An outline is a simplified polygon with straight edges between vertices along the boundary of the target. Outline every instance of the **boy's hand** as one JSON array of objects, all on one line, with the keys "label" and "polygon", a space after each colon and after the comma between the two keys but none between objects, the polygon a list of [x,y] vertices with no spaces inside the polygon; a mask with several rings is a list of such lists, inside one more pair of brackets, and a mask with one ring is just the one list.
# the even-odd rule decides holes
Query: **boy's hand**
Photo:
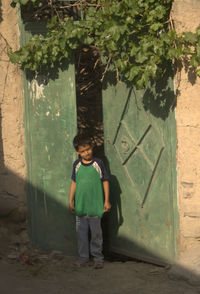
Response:
[{"label": "boy's hand", "polygon": [[109,212],[111,208],[111,206],[110,202],[105,202],[104,205],[104,212]]},{"label": "boy's hand", "polygon": [[73,204],[74,203],[69,203],[69,208],[72,213],[76,212],[75,211],[75,208]]}]

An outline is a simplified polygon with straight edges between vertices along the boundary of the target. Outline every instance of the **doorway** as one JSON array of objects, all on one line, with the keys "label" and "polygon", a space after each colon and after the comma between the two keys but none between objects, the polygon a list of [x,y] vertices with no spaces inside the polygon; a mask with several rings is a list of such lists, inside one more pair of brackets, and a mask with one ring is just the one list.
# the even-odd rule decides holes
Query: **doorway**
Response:
[{"label": "doorway", "polygon": [[104,145],[103,122],[102,97],[101,66],[101,60],[99,52],[96,47],[90,46],[84,46],[76,52],[75,57],[75,70],[76,90],[77,112],[77,126],[79,134],[86,134],[91,137],[94,142],[95,147],[94,150],[94,155],[98,157],[103,159],[104,155]]}]

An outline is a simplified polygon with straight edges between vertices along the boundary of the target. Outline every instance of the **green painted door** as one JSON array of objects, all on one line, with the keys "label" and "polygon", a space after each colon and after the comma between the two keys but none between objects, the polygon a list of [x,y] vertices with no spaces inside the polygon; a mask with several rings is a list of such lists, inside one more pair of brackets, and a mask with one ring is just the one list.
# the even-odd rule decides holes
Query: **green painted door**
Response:
[{"label": "green painted door", "polygon": [[176,130],[175,117],[172,107],[174,99],[172,71],[168,70],[159,81],[144,91],[138,91],[121,83],[114,85],[111,79],[107,78],[103,93],[103,108],[105,143],[105,152],[110,173],[112,210],[109,217],[109,237],[111,249],[116,252],[141,259],[158,263],[169,262],[176,257],[177,208],[176,181]]},{"label": "green painted door", "polygon": [[[72,256],[76,251],[76,243],[74,229],[74,218],[67,207],[72,164],[75,159],[75,154],[72,145],[72,139],[76,132],[77,125],[76,120],[76,104],[74,70],[74,65],[72,64],[67,67],[63,66],[63,70],[58,71],[55,67],[48,75],[44,73],[39,75],[27,73],[23,75],[24,101],[24,117],[25,139],[27,174],[27,189],[29,224],[30,235],[34,245],[49,251],[54,250],[60,250]],[[45,25],[34,23],[26,23],[25,25],[20,23],[21,43],[22,45],[26,44],[30,37],[36,34],[45,32]]]}]

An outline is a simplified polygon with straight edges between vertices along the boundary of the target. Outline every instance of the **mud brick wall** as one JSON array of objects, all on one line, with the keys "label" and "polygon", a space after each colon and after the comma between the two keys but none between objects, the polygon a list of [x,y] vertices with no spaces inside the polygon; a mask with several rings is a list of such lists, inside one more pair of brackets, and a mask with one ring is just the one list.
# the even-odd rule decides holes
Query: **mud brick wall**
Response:
[{"label": "mud brick wall", "polygon": [[21,76],[20,69],[16,66],[10,63],[7,53],[10,48],[16,50],[19,46],[19,33],[18,28],[17,9],[10,8],[10,0],[2,0],[0,3],[0,216],[4,216],[15,210],[20,209],[20,218],[24,214],[25,192],[25,167],[24,144],[23,115],[22,88]]},{"label": "mud brick wall", "polygon": [[[177,120],[177,156],[178,192],[180,221],[180,237],[179,241],[180,249],[180,253],[182,254],[191,248],[198,245],[200,238],[200,79],[194,75],[192,71],[188,70],[183,61],[183,66],[176,75],[176,81],[175,81],[177,93],[176,122]],[[200,1],[196,0],[174,0],[172,15],[174,21],[176,32],[193,31],[200,25]]]}]

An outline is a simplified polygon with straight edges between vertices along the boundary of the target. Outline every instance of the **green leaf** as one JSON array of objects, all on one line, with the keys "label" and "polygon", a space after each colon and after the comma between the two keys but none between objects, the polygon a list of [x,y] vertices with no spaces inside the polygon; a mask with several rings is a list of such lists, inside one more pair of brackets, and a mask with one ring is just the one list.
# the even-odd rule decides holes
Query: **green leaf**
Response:
[{"label": "green leaf", "polygon": [[138,52],[139,50],[140,52],[140,48],[138,46],[134,46],[134,44],[130,51],[130,55],[131,57],[136,55]]},{"label": "green leaf", "polygon": [[197,44],[196,49],[196,53],[198,58],[200,58],[200,44]]},{"label": "green leaf", "polygon": [[111,41],[107,42],[106,47],[109,51],[113,51],[118,50],[118,46],[117,45],[114,41],[110,40]]},{"label": "green leaf", "polygon": [[200,70],[199,68],[196,72],[199,77],[200,75]]},{"label": "green leaf", "polygon": [[[20,0],[20,2],[22,5],[26,5],[28,2],[28,0]],[[32,1],[33,1],[34,0],[32,0]]]},{"label": "green leaf", "polygon": [[53,16],[49,22],[48,21],[47,28],[49,29],[54,28],[52,27],[56,27],[54,26],[58,24],[57,20],[57,16]]},{"label": "green leaf", "polygon": [[89,45],[93,43],[94,41],[94,39],[89,36],[88,35],[85,39],[85,43]]},{"label": "green leaf", "polygon": [[9,56],[10,60],[12,63],[16,63],[19,62],[19,56],[17,52],[16,53],[10,52]]},{"label": "green leaf", "polygon": [[142,63],[148,59],[148,55],[147,57],[143,52],[140,51],[136,57],[135,56],[135,61],[139,63]]},{"label": "green leaf", "polygon": [[190,62],[193,67],[198,67],[199,65],[199,63],[195,55],[194,54],[191,58]]},{"label": "green leaf", "polygon": [[132,80],[138,75],[139,71],[139,67],[134,66],[130,69],[129,76],[129,80]]},{"label": "green leaf", "polygon": [[[188,32],[178,35],[174,30],[168,31],[167,26],[172,0],[125,0],[121,1],[101,0],[93,0],[89,1],[84,1],[84,11],[85,15],[84,20],[75,21],[66,14],[61,20],[54,16],[51,18],[47,26],[48,30],[46,36],[35,36],[29,41],[27,45],[14,52],[9,53],[10,59],[13,63],[19,62],[24,68],[28,68],[32,70],[37,70],[42,64],[46,66],[47,70],[51,67],[53,68],[56,62],[59,63],[64,58],[71,62],[71,58],[78,48],[85,45],[93,45],[97,47],[102,55],[112,56],[113,66],[119,70],[119,75],[132,82],[138,87],[143,87],[148,84],[149,80],[158,76],[158,70],[157,65],[167,60],[180,59],[183,55],[192,54],[191,61],[191,65],[197,68],[200,62],[200,27],[196,29],[196,33]],[[28,4],[33,4],[32,7],[39,7],[40,0],[13,0],[10,4],[14,7],[18,3],[23,6],[24,11],[30,8]],[[100,3],[99,9],[90,5]]]},{"label": "green leaf", "polygon": [[150,29],[154,31],[156,31],[162,28],[163,26],[163,24],[158,22],[156,23],[152,23],[154,24],[150,25]]},{"label": "green leaf", "polygon": [[10,5],[11,5],[11,7],[15,8],[17,3],[15,2],[17,1],[12,1]]},{"label": "green leaf", "polygon": [[198,28],[197,26],[196,33],[197,37],[199,37],[200,35],[200,25]]},{"label": "green leaf", "polygon": [[197,38],[196,34],[195,34],[191,32],[185,32],[184,35],[184,39],[186,42],[190,42],[191,44],[195,44],[196,41],[197,43]]}]

